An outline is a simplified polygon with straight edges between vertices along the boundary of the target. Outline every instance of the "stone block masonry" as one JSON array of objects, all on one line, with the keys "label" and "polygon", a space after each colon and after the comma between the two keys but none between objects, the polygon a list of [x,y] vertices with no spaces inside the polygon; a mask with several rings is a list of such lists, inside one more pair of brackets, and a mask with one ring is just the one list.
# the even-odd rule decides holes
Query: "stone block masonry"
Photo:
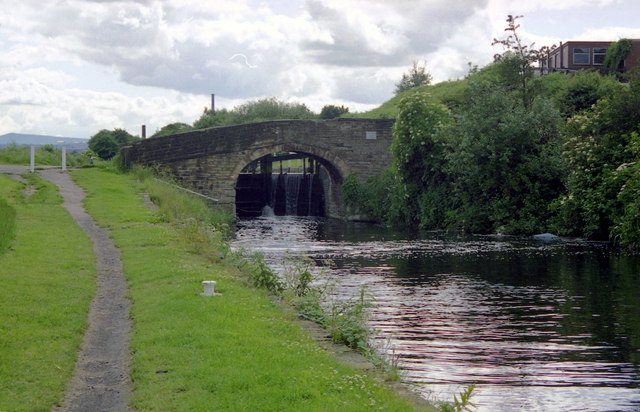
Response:
[{"label": "stone block masonry", "polygon": [[174,175],[179,183],[206,195],[220,200],[221,205],[235,214],[235,186],[241,170],[250,163],[266,155],[282,151],[294,152],[306,155],[320,163],[327,172],[329,185],[325,188],[326,210],[328,216],[341,217],[343,213],[340,189],[343,179],[351,172],[363,182],[380,172],[392,162],[391,150],[393,119],[333,119],[329,120],[279,120],[205,129],[178,134],[141,140],[120,148],[121,159],[127,167],[133,163],[148,166],[157,166],[167,170]]}]

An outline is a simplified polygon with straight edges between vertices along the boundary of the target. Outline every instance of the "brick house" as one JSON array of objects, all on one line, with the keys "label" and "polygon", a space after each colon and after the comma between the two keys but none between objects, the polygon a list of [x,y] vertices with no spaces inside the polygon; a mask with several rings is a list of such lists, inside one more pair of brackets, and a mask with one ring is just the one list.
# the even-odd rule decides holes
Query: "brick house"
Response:
[{"label": "brick house", "polygon": [[[556,71],[573,72],[585,69],[599,69],[602,67],[608,46],[613,42],[610,41],[569,41],[564,43],[549,52],[547,59],[541,63],[541,68],[544,73]],[[623,62],[620,68],[621,71],[627,71],[633,67],[640,65],[640,39],[632,39],[632,49],[629,55]]]}]

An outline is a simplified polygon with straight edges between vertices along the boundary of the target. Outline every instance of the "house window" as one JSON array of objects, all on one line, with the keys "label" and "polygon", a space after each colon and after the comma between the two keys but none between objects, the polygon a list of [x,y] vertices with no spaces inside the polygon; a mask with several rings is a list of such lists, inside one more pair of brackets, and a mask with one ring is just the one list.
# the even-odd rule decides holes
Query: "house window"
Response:
[{"label": "house window", "polygon": [[596,65],[602,65],[604,62],[605,57],[607,48],[594,48],[593,51],[593,64]]},{"label": "house window", "polygon": [[573,64],[578,65],[589,65],[590,63],[590,48],[574,48],[573,51]]}]

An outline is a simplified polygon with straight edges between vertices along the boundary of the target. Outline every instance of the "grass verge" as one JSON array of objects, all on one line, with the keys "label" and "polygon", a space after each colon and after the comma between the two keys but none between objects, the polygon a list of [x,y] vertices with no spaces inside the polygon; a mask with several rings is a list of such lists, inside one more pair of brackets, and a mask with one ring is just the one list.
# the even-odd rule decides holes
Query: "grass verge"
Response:
[{"label": "grass verge", "polygon": [[0,257],[0,363],[0,411],[47,410],[62,400],[64,389],[72,374],[77,354],[86,326],[86,317],[94,289],[95,266],[93,253],[88,238],[74,222],[66,210],[61,207],[62,200],[55,186],[33,175],[24,175],[33,190],[27,199],[23,193],[24,185],[0,174],[0,194],[15,212],[15,235],[10,250]]},{"label": "grass verge", "polygon": [[[222,260],[225,245],[217,235],[202,241],[201,229],[189,230],[191,218],[169,219],[161,209],[154,212],[145,207],[139,192],[147,189],[132,176],[94,169],[73,171],[73,177],[87,192],[86,207],[100,225],[110,227],[115,244],[121,251],[131,299],[134,328],[131,345],[133,353],[132,377],[134,386],[132,406],[141,410],[386,410],[393,411],[414,410],[412,403],[389,390],[378,378],[339,363],[322,349],[295,321],[295,316],[276,305],[267,291],[250,287],[245,274]],[[200,296],[202,280],[217,280],[216,291],[222,295],[213,297]],[[196,250],[199,243],[218,243],[203,251]]]},{"label": "grass verge", "polygon": [[[0,257],[4,254],[9,247],[15,235],[15,222],[16,214],[15,210],[5,199],[3,193],[4,190],[0,190]],[[3,180],[6,182],[7,177],[0,175],[0,188],[4,187]]]}]

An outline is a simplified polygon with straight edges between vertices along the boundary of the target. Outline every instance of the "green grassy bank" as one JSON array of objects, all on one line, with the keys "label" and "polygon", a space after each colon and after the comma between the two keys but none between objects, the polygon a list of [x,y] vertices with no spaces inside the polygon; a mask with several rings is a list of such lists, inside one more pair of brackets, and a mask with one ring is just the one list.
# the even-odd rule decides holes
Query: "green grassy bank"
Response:
[{"label": "green grassy bank", "polygon": [[[0,257],[0,411],[31,411],[50,410],[51,406],[61,401],[65,387],[71,376],[79,347],[86,327],[86,316],[94,290],[95,264],[89,240],[61,205],[62,200],[55,186],[33,175],[25,175],[29,185],[21,184],[0,173],[0,195],[11,209],[15,220],[14,232],[8,240],[10,248]],[[22,190],[29,186],[28,197]]]},{"label": "green grassy bank", "polygon": [[[9,165],[30,165],[30,147],[26,146],[19,146],[15,144],[11,144],[0,150],[0,164]],[[62,159],[62,152],[58,149],[54,149],[52,145],[43,145],[36,148],[34,154],[36,166],[44,165],[55,166],[60,166]],[[92,161],[88,152],[82,153],[68,152],[66,155],[66,165],[69,167],[80,167],[89,165]]]},{"label": "green grassy bank", "polygon": [[[133,407],[142,410],[229,410],[250,411],[338,410],[347,411],[382,410],[393,411],[414,410],[412,403],[390,391],[379,379],[339,363],[319,346],[295,321],[295,316],[279,307],[264,290],[251,287],[244,273],[220,260],[220,245],[212,247],[203,244],[219,241],[219,235],[206,233],[187,216],[169,216],[165,205],[155,212],[144,206],[140,191],[148,191],[157,203],[163,204],[162,195],[154,188],[138,183],[134,177],[97,169],[72,171],[75,181],[87,191],[86,207],[100,225],[109,227],[116,245],[121,251],[132,302],[131,315],[133,319],[132,353]],[[200,296],[202,280],[217,280],[216,289],[222,295],[213,297]]]},{"label": "green grassy bank", "polygon": [[8,249],[14,237],[15,231],[15,210],[4,198],[0,197],[0,257]]}]

